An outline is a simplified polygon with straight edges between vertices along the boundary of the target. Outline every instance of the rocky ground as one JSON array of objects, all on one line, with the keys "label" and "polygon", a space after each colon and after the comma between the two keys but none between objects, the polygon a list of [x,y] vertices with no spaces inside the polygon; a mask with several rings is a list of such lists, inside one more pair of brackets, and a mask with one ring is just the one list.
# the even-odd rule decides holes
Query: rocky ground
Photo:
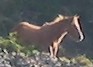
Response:
[{"label": "rocky ground", "polygon": [[15,53],[17,52],[8,53],[5,49],[2,51],[0,51],[0,67],[93,67],[93,63],[88,59],[83,56],[75,58],[71,58],[69,59],[65,57],[59,57],[59,59],[55,59],[50,57],[49,53],[47,53],[41,52],[43,53],[37,52],[35,55],[31,56],[28,57],[27,55],[26,57],[24,53]]}]

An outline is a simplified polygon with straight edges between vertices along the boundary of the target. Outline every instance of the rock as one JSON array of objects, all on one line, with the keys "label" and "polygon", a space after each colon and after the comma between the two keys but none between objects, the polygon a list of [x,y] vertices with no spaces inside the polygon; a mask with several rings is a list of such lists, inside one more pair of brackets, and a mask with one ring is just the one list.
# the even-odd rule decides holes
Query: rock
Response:
[{"label": "rock", "polygon": [[[48,53],[43,52],[39,53],[35,51],[33,52],[37,54],[34,55],[29,57],[27,56],[23,53],[18,53],[18,54],[15,52],[9,53],[5,50],[2,52],[1,50],[0,55],[0,67],[87,67],[89,66],[84,66],[82,61],[82,64],[81,62],[77,62],[77,59],[71,58],[73,59],[69,59],[65,57],[61,57],[58,59],[50,57],[50,54]],[[89,62],[90,63],[88,59],[87,58],[87,62]],[[92,65],[92,61],[91,64]],[[92,67],[93,67],[93,66],[90,66]]]},{"label": "rock", "polygon": [[62,65],[62,63],[61,62],[57,62],[55,65],[55,67],[61,67]]}]

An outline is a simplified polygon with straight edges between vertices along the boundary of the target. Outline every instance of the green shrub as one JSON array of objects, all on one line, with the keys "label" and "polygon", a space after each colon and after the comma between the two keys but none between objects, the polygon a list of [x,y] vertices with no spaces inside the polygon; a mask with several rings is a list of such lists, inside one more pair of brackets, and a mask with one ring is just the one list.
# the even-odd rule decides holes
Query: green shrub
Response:
[{"label": "green shrub", "polygon": [[22,44],[19,44],[17,39],[16,36],[16,32],[12,32],[14,33],[10,33],[8,34],[10,35],[5,38],[0,36],[0,47],[1,49],[5,49],[9,52],[14,52],[12,51],[17,52],[22,52],[26,54],[27,55],[33,55],[33,53],[34,55],[33,50],[36,50],[35,46],[31,46],[27,47],[26,46],[22,46]]},{"label": "green shrub", "polygon": [[89,67],[93,67],[93,64],[92,59],[87,58],[86,55],[80,55],[82,56],[78,56],[70,60],[74,63],[77,63],[81,65]]}]

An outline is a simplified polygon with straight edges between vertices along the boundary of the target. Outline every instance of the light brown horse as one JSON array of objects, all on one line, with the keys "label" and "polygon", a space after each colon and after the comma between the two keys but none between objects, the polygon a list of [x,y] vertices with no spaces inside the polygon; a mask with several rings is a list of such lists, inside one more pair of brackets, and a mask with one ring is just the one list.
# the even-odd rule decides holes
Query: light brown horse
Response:
[{"label": "light brown horse", "polygon": [[37,44],[35,45],[43,51],[44,50],[48,50],[48,48],[49,46],[50,54],[52,57],[56,57],[57,55],[57,54],[59,47],[60,43],[62,42],[66,35],[68,35],[75,38],[78,38],[79,41],[82,41],[84,38],[80,23],[80,19],[79,16],[65,16],[59,15],[55,20],[49,23],[45,23],[45,24],[41,26],[37,26],[32,24],[30,24],[27,22],[22,22],[13,28],[13,31],[16,32],[17,32],[18,37],[21,42],[22,40],[22,43],[29,44],[33,44],[31,43]]}]

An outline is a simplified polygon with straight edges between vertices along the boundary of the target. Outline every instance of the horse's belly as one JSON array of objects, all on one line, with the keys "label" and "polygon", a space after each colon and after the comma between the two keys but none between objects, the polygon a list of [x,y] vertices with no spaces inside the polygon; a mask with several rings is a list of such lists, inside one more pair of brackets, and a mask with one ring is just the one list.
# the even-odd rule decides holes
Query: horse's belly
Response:
[{"label": "horse's belly", "polygon": [[41,33],[37,31],[38,32],[35,32],[29,31],[28,34],[26,30],[25,32],[21,33],[19,33],[19,36],[21,41],[25,46],[25,44],[28,45],[34,45],[41,51],[48,51],[49,44],[50,46],[52,41],[48,38],[46,37],[48,36],[46,36]]}]

